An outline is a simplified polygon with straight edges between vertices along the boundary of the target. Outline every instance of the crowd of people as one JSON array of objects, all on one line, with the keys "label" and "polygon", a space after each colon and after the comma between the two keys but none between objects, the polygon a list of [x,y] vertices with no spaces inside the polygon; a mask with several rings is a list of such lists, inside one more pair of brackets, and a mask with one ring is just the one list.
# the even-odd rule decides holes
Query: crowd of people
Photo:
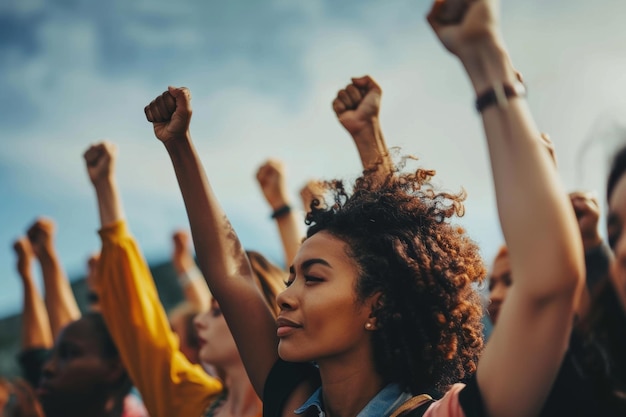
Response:
[{"label": "crowd of people", "polygon": [[[3,416],[190,417],[368,416],[489,417],[563,416],[626,416],[626,147],[616,154],[608,176],[606,195],[608,243],[599,233],[600,203],[593,192],[566,193],[560,181],[552,142],[537,128],[525,99],[525,86],[507,51],[499,23],[497,0],[435,0],[427,19],[442,45],[460,60],[476,95],[476,108],[481,117],[489,155],[499,217],[505,242],[492,263],[481,259],[478,245],[454,221],[464,213],[465,192],[453,194],[436,186],[434,169],[409,169],[391,157],[379,123],[382,88],[371,76],[355,77],[336,95],[331,107],[355,143],[364,171],[354,182],[310,180],[301,192],[304,220],[287,193],[287,176],[281,160],[268,160],[258,170],[256,179],[271,211],[284,248],[284,265],[275,265],[258,252],[244,249],[211,187],[191,137],[191,92],[183,87],[169,87],[145,107],[145,116],[170,157],[187,212],[196,255],[186,231],[173,233],[172,262],[186,300],[167,313],[163,307],[148,266],[126,220],[115,171],[117,147],[108,141],[89,146],[82,158],[95,193],[100,221],[101,251],[87,260],[90,311],[80,312],[54,245],[55,222],[41,217],[13,244],[24,289],[22,349],[18,358],[24,379],[0,379],[0,407]],[[41,266],[45,295],[38,293],[32,270],[35,259]],[[480,283],[488,283],[489,303],[484,307],[479,294]],[[495,327],[484,341],[483,319],[486,314]]]}]

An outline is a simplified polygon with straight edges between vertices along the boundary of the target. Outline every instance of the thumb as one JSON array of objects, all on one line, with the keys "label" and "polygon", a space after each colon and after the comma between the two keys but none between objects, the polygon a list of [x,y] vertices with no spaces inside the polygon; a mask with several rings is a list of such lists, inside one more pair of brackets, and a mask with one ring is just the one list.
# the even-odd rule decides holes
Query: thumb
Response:
[{"label": "thumb", "polygon": [[185,87],[181,87],[179,88],[171,86],[168,86],[168,91],[175,101],[176,107],[176,111],[181,110],[191,114],[191,94],[189,89]]}]

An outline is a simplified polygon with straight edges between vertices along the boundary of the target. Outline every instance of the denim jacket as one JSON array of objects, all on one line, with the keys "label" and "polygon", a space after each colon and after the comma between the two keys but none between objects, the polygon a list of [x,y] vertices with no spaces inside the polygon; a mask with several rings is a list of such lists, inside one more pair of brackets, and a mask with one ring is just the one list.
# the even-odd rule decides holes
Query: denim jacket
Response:
[{"label": "denim jacket", "polygon": [[[394,410],[411,397],[410,393],[403,392],[398,384],[387,384],[376,396],[372,398],[366,406],[358,413],[357,417],[388,417],[392,414]],[[321,388],[318,388],[304,404],[295,411],[296,414],[302,414],[313,407],[317,412],[318,417],[325,417],[325,413],[323,409],[323,403]]]}]

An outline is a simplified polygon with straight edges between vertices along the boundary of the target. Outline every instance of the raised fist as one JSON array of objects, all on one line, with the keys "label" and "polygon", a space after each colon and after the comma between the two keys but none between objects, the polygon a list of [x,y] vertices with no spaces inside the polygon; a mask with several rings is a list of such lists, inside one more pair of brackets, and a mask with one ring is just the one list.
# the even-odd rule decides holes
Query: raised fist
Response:
[{"label": "raised fist", "polygon": [[86,163],[87,169],[90,179],[94,185],[99,182],[104,180],[108,180],[113,177],[115,160],[117,152],[117,148],[113,143],[107,142],[102,142],[97,144],[90,146],[84,154],[84,158]]},{"label": "raised fist", "polygon": [[148,105],[144,109],[147,120],[153,124],[155,136],[164,143],[170,140],[185,137],[188,133],[192,112],[190,101],[191,101],[191,93],[186,87],[177,88],[169,86],[167,91],[156,98]]},{"label": "raised fist", "polygon": [[283,163],[280,161],[275,159],[271,159],[267,161],[258,169],[256,177],[263,193],[269,205],[275,210],[281,207],[287,203],[287,197],[285,179],[285,169]]},{"label": "raised fist", "polygon": [[23,236],[16,240],[13,245],[13,248],[17,256],[17,269],[21,277],[24,279],[29,277],[31,272],[32,262],[35,256],[33,249],[29,240],[27,237]]},{"label": "raised fist", "polygon": [[469,48],[473,48],[480,45],[481,41],[492,41],[500,38],[498,16],[498,9],[499,5],[497,0],[435,0],[427,18],[429,23],[444,46],[455,55],[462,57]]},{"label": "raised fist", "polygon": [[305,212],[311,211],[311,205],[314,200],[318,200],[322,205],[325,191],[323,182],[318,180],[309,180],[305,185],[300,191],[301,198]]},{"label": "raised fist", "polygon": [[41,217],[36,220],[27,231],[27,235],[33,250],[39,259],[45,254],[53,252],[53,238],[55,231],[55,224],[52,219]]},{"label": "raised fist", "polygon": [[340,90],[332,104],[334,110],[340,122],[349,133],[353,136],[372,124],[372,121],[378,117],[380,108],[382,91],[381,87],[369,76],[365,76],[358,78],[352,78],[352,83],[347,85],[344,89]]},{"label": "raised fist", "polygon": [[600,214],[600,207],[596,196],[592,193],[577,191],[569,194],[572,205],[577,218],[585,251],[593,248],[601,244],[602,240],[598,230],[598,226]]},{"label": "raised fist", "polygon": [[194,265],[194,261],[191,252],[190,244],[191,240],[189,234],[184,230],[176,230],[172,236],[173,246],[172,261],[176,270],[181,272],[186,270]]}]

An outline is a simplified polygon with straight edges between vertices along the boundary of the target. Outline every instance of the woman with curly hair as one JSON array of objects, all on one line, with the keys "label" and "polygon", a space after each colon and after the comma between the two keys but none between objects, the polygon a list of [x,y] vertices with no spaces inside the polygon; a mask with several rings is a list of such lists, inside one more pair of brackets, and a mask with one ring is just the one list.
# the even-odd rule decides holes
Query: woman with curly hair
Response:
[{"label": "woman with curly hair", "polygon": [[[202,272],[219,304],[235,339],[253,386],[263,400],[265,417],[302,415],[335,416],[390,416],[421,402],[423,393],[434,388],[447,390],[442,399],[427,405],[426,416],[461,416],[479,413],[491,416],[531,416],[538,412],[557,373],[567,344],[576,298],[583,275],[582,249],[575,219],[553,165],[518,88],[518,79],[504,48],[497,22],[495,1],[474,0],[452,17],[448,16],[447,2],[438,0],[428,19],[445,46],[462,60],[477,93],[491,157],[497,200],[503,231],[511,252],[512,267],[519,279],[511,289],[489,344],[477,364],[481,346],[479,318],[480,308],[471,284],[480,280],[484,272],[476,247],[460,230],[449,223],[453,214],[462,212],[461,197],[440,192],[430,183],[431,171],[380,176],[367,171],[349,191],[337,182],[330,191],[336,196],[332,205],[315,204],[308,218],[309,231],[292,264],[287,288],[276,298],[281,311],[276,321],[253,284],[251,269],[237,237],[209,185],[189,134],[191,111],[189,89],[171,87],[146,107],[145,114],[170,155],[184,199]],[[477,370],[466,384],[448,384]]]}]

